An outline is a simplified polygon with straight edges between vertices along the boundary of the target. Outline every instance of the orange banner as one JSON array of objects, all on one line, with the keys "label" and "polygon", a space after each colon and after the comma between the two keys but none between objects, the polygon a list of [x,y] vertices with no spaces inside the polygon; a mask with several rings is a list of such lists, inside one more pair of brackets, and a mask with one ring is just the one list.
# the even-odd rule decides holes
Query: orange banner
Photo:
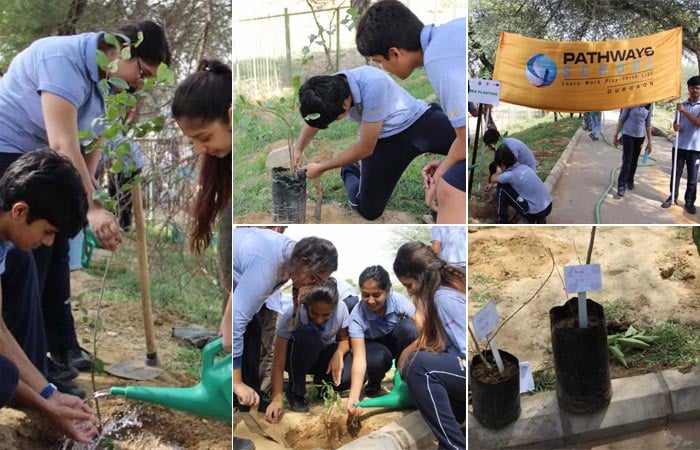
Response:
[{"label": "orange banner", "polygon": [[582,112],[607,110],[633,106],[680,97],[681,77],[682,32],[680,27],[655,34],[626,40],[590,42],[559,42],[534,39],[506,32],[501,33],[493,77],[502,83],[500,99],[506,102],[539,109],[566,112]]}]

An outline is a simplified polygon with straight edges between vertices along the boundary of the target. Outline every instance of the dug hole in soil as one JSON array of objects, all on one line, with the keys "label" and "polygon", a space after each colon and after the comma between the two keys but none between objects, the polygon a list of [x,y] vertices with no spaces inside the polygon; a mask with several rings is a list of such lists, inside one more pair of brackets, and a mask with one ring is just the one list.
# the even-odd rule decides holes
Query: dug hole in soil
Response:
[{"label": "dug hole in soil", "polygon": [[[154,405],[128,400],[122,397],[107,396],[98,400],[103,423],[107,423],[131,413],[141,426],[130,426],[108,437],[115,449],[137,449],[160,450],[172,449],[217,450],[231,450],[231,424],[206,419]],[[97,357],[107,366],[113,363],[130,360],[145,360],[146,348],[140,301],[126,303],[102,300],[100,316],[103,328],[98,335]],[[64,442],[64,437],[53,431],[48,422],[35,413],[3,408],[0,412],[0,449],[59,449]],[[154,309],[154,330],[159,360],[163,368],[176,357],[179,345],[171,336],[172,327],[189,325],[185,319],[170,312]],[[117,378],[105,373],[95,375],[96,389],[101,390],[114,386],[135,385],[174,386],[191,386],[199,382],[182,374],[166,371],[156,380],[140,382]],[[100,280],[81,271],[73,271],[71,275],[72,291],[74,296],[88,289],[82,300],[82,306],[86,308],[90,319],[95,319]],[[73,303],[73,312],[81,345],[92,352],[93,330],[82,321],[83,313]],[[89,373],[81,373],[76,383],[87,392],[89,398],[93,392]],[[95,411],[94,402],[90,402]]]},{"label": "dug hole in soil", "polygon": [[[348,398],[343,398],[341,406],[338,410],[335,406],[328,408],[319,400],[309,403],[310,413],[298,413],[290,411],[286,404],[280,421],[276,424],[270,424],[265,420],[264,413],[234,413],[234,420],[237,424],[234,430],[235,437],[252,439],[255,443],[257,450],[280,450],[284,449],[305,450],[333,450],[381,428],[416,410],[413,409],[396,411],[388,408],[363,408],[359,424],[349,421],[346,406]],[[389,392],[394,373],[390,371],[384,379],[383,386]]]},{"label": "dug hole in soil", "polygon": [[[700,320],[700,258],[690,236],[690,228],[672,227],[598,227],[591,262],[601,264],[603,290],[587,294],[605,307],[608,329],[612,333],[608,305],[624,300],[630,305],[624,310],[626,320],[638,329],[655,326],[671,320],[681,324],[697,324]],[[495,299],[501,321],[508,317],[540,288],[550,271],[552,262],[546,247],[552,250],[560,275],[564,265],[584,264],[591,227],[471,227],[469,238],[468,271],[469,319],[488,302]],[[498,346],[517,356],[520,361],[529,361],[533,371],[552,368],[551,337],[548,311],[553,307],[564,304],[569,298],[556,271],[539,294],[499,331],[495,340]],[[611,378],[626,377],[648,372],[644,368],[636,367],[628,369],[615,362],[610,366]]]}]

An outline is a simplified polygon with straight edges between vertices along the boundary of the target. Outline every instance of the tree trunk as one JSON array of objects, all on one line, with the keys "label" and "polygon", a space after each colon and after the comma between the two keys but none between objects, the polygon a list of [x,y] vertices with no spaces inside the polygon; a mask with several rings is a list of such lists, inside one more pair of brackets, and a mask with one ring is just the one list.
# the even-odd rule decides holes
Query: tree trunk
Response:
[{"label": "tree trunk", "polygon": [[212,21],[212,0],[206,0],[207,10],[205,22],[202,29],[201,38],[199,49],[197,56],[197,61],[201,61],[203,59],[207,56],[207,51],[209,42],[209,38]]},{"label": "tree trunk", "polygon": [[71,35],[76,34],[76,25],[83,15],[84,12],[87,5],[87,0],[72,0],[69,13],[66,21],[58,28],[57,33],[59,35]]}]

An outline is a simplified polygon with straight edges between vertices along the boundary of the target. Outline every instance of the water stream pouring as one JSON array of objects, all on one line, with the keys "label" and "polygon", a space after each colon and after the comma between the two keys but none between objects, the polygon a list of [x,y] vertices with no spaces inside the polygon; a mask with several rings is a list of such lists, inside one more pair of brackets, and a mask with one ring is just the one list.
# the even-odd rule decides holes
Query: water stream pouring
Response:
[{"label": "water stream pouring", "polygon": [[232,423],[232,358],[230,354],[225,357],[215,361],[216,354],[222,350],[222,339],[220,338],[205,346],[203,350],[203,357],[200,383],[191,387],[155,387],[139,386],[113,387],[109,390],[112,395],[123,396],[127,398],[161,405],[166,407],[225,422]]}]

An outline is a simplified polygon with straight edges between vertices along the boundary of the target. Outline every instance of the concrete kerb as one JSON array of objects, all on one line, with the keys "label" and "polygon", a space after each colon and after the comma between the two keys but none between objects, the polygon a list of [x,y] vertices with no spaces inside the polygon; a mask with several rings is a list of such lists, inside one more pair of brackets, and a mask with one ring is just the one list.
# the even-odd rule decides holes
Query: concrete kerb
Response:
[{"label": "concrete kerb", "polygon": [[420,415],[419,411],[415,411],[373,432],[359,438],[339,448],[341,450],[418,450],[430,448],[434,438],[431,431]]},{"label": "concrete kerb", "polygon": [[522,414],[517,421],[500,430],[484,429],[470,413],[468,423],[468,439],[470,448],[487,449],[517,448],[522,447],[555,448],[603,438],[616,436],[671,422],[700,418],[700,366],[684,374],[674,370],[612,380],[613,396],[609,406],[593,414],[574,415],[560,409],[556,397],[556,393],[552,391],[521,397]]},{"label": "concrete kerb", "polygon": [[550,193],[553,192],[554,188],[565,168],[568,160],[569,159],[581,136],[584,132],[583,128],[579,128],[551,170],[544,183]]}]

